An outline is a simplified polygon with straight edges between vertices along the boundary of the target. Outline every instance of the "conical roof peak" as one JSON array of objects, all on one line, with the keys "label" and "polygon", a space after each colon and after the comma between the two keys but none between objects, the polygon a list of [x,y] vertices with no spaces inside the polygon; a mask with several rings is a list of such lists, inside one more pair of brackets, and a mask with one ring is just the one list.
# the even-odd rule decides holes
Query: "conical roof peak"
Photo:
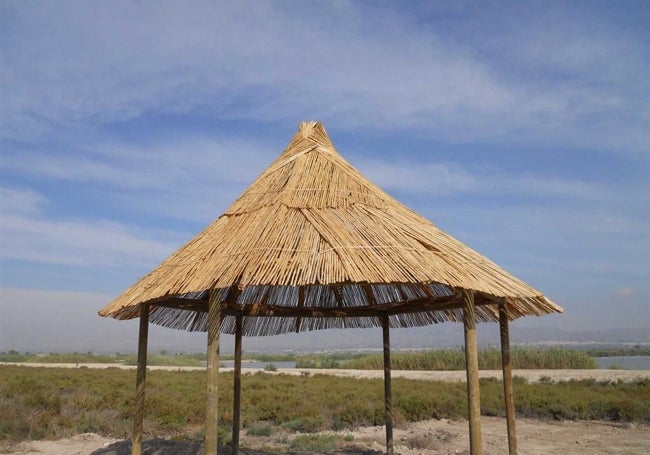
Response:
[{"label": "conical roof peak", "polygon": [[[339,326],[341,318],[346,318],[345,326],[361,327],[378,324],[377,315],[391,311],[391,326],[409,327],[459,318],[460,289],[475,291],[478,320],[495,321],[499,317],[497,305],[508,302],[509,318],[563,311],[542,294],[446,233],[378,188],[337,153],[321,122],[303,122],[285,150],[218,219],[101,311],[101,315],[126,319],[137,317],[140,303],[156,304],[151,321],[171,327],[203,330],[207,324],[205,314],[208,292],[217,291],[231,317],[237,313],[274,317],[248,320],[246,334],[276,334],[295,329],[306,330]],[[309,326],[288,322],[292,317],[312,320]],[[241,295],[228,293],[241,286],[247,289]]]},{"label": "conical roof peak", "polygon": [[355,204],[367,205],[378,208],[385,207],[388,200],[393,201],[391,197],[367,179],[338,153],[320,122],[301,122],[298,130],[285,150],[251,185],[226,211],[224,215],[234,215],[251,212],[269,206],[282,206],[294,209],[316,209],[349,207]]},{"label": "conical roof peak", "polygon": [[334,146],[321,122],[313,121],[304,121],[299,123],[298,131],[294,135],[288,146],[272,166],[281,161],[289,157],[298,153],[303,153],[309,150],[312,150],[319,146],[321,147],[321,151],[325,150],[330,151],[335,153]]},{"label": "conical roof peak", "polygon": [[315,127],[319,126],[324,129],[322,124],[320,122],[314,121],[304,121],[299,123],[299,131],[300,135],[304,138],[306,138],[312,135]]}]

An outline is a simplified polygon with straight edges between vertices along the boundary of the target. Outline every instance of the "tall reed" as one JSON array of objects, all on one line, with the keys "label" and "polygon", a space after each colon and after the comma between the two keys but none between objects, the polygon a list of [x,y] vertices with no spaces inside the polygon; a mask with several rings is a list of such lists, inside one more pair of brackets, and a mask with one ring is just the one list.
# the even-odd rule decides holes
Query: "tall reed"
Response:
[{"label": "tall reed", "polygon": [[[514,369],[596,369],[597,365],[594,359],[582,351],[564,348],[550,348],[546,349],[517,347],[511,350],[512,361]],[[465,356],[462,350],[443,349],[437,350],[394,352],[391,356],[391,367],[396,370],[417,370],[432,371],[465,370]],[[352,359],[341,364],[340,368],[355,369],[383,369],[383,354],[369,354],[368,355]],[[479,350],[479,369],[492,370],[501,368],[501,354],[499,349],[493,348]]]}]

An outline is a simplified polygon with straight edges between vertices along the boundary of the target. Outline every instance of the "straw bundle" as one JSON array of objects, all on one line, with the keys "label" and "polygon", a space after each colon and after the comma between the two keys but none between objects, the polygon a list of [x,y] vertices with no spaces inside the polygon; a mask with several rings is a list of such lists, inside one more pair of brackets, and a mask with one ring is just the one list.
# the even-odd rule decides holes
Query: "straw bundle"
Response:
[{"label": "straw bundle", "polygon": [[140,304],[152,304],[151,321],[165,326],[190,330],[206,330],[208,292],[218,293],[225,319],[221,328],[226,334],[234,331],[234,315],[244,315],[244,335],[271,335],[296,330],[313,330],[334,327],[363,327],[380,325],[379,318],[388,313],[392,327],[407,327],[461,319],[462,289],[475,290],[476,318],[482,321],[498,321],[498,304],[507,302],[510,318],[563,311],[540,293],[404,206],[366,179],[337,153],[321,123],[302,123],[286,149],[222,215],[202,232],[100,311],[99,315],[125,319],[137,317]]}]

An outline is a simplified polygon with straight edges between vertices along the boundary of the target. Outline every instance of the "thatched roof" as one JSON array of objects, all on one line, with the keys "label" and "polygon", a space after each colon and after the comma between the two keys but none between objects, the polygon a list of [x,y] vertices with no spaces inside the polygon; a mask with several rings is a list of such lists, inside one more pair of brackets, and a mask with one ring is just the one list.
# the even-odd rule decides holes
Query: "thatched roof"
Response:
[{"label": "thatched roof", "polygon": [[365,327],[379,325],[379,316],[389,313],[391,326],[404,327],[461,319],[461,289],[475,291],[477,320],[498,321],[498,304],[507,302],[510,318],[564,311],[539,292],[440,229],[387,194],[363,176],[337,153],[322,124],[311,122],[302,124],[285,150],[218,219],[100,311],[99,315],[125,319],[137,317],[140,303],[152,303],[151,321],[165,326],[190,330],[206,330],[208,292],[218,292],[225,318],[222,330],[232,334],[234,314],[244,315],[244,335],[262,335],[334,327]]}]

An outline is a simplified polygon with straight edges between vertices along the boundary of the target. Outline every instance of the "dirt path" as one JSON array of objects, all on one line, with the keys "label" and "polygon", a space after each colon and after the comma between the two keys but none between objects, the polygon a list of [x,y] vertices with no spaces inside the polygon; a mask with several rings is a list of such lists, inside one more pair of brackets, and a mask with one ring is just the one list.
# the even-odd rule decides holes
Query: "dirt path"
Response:
[{"label": "dirt path", "polygon": [[[531,382],[535,382],[541,379],[547,379],[553,381],[590,379],[615,381],[619,380],[626,381],[632,381],[642,378],[650,378],[650,370],[589,370],[566,369],[562,370],[513,370],[513,376],[522,377]],[[466,371],[425,371],[393,370],[390,375],[395,378],[404,378],[420,380],[437,381],[462,382],[466,381]],[[358,370],[336,369],[279,369],[275,374],[301,375],[307,373],[312,374],[325,374],[344,377],[359,378],[383,378],[383,370]],[[492,378],[501,379],[503,373],[499,370],[482,370],[478,372],[480,378]]]},{"label": "dirt path", "polygon": [[[650,453],[650,426],[584,421],[547,422],[520,418],[517,422],[518,448],[521,455],[569,454],[574,455],[645,455]],[[407,455],[469,454],[467,421],[431,420],[409,424],[402,428],[396,428],[394,434],[396,454]],[[72,438],[55,441],[43,441],[22,443],[9,453],[13,455],[126,455],[130,453],[128,442],[105,438],[92,434],[82,434]],[[384,453],[384,427],[364,427],[356,430],[333,433],[338,441],[336,450],[330,453],[353,455],[376,455]],[[288,452],[290,442],[298,434],[282,434],[279,429],[277,434],[267,437],[254,437],[242,432],[241,455],[268,455]],[[505,419],[493,417],[482,417],[482,432],[484,455],[507,454]],[[167,455],[198,455],[204,453],[200,443],[176,442],[161,440],[145,441],[144,454]],[[219,454],[230,454],[230,448],[224,447]]]}]

